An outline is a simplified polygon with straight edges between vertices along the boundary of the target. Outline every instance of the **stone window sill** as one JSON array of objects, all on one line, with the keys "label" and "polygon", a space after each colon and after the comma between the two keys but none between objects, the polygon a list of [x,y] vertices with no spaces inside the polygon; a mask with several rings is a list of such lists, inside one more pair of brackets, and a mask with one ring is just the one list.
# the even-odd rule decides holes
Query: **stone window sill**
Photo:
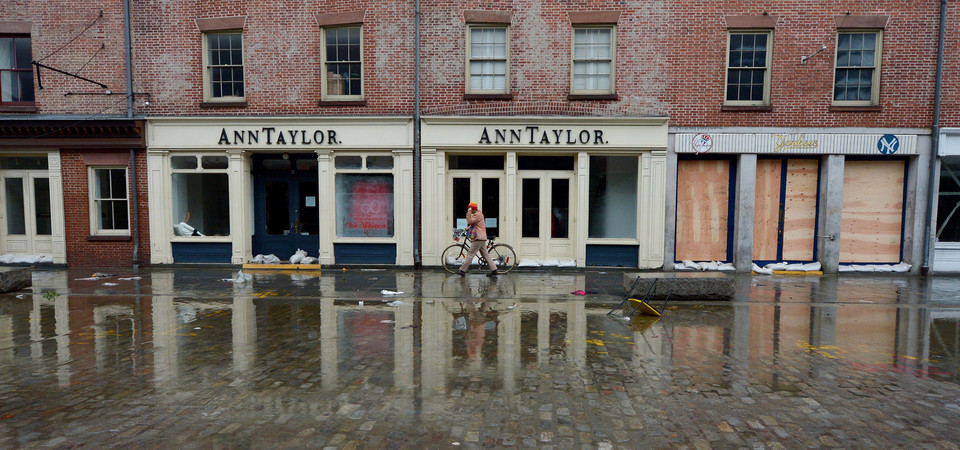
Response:
[{"label": "stone window sill", "polygon": [[366,106],[367,104],[366,100],[322,100],[318,102],[318,106],[324,107],[329,106]]},{"label": "stone window sill", "polygon": [[882,107],[878,105],[873,105],[871,106],[831,106],[830,109],[831,112],[882,112]]},{"label": "stone window sill", "polygon": [[504,100],[506,101],[513,100],[513,94],[464,94],[463,97],[464,100]]},{"label": "stone window sill", "polygon": [[201,108],[243,108],[247,107],[247,101],[241,101],[239,102],[202,102],[200,105]]},{"label": "stone window sill", "polygon": [[732,112],[768,112],[773,110],[772,105],[724,105],[721,107],[721,111]]},{"label": "stone window sill", "polygon": [[33,105],[0,105],[0,113],[37,113],[38,109]]},{"label": "stone window sill", "polygon": [[90,235],[92,236],[87,236],[86,240],[94,242],[125,242],[132,241],[132,237],[128,235],[115,235],[117,236],[109,235]]},{"label": "stone window sill", "polygon": [[619,100],[619,96],[616,94],[569,94],[567,99],[571,101],[602,101]]}]

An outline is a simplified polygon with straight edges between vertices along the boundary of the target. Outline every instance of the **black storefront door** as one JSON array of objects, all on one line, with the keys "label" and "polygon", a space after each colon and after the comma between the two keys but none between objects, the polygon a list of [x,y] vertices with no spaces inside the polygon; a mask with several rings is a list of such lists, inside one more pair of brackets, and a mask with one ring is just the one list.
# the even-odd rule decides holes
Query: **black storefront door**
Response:
[{"label": "black storefront door", "polygon": [[252,245],[254,255],[261,254],[274,254],[282,260],[287,260],[299,249],[305,250],[309,256],[318,257],[319,250],[319,231],[318,176],[316,154],[267,155],[255,155],[253,159],[254,193],[254,211],[255,215]]}]

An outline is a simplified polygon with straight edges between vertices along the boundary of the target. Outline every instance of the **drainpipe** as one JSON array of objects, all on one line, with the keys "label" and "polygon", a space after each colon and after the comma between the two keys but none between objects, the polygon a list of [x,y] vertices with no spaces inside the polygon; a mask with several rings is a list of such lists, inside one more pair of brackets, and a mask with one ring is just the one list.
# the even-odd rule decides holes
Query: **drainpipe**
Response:
[{"label": "drainpipe", "polygon": [[[132,119],[134,115],[133,109],[134,101],[132,62],[131,33],[130,0],[124,0],[123,7],[126,71],[127,111],[126,115],[128,119]],[[138,220],[139,212],[138,203],[136,170],[135,149],[130,148],[130,177],[132,190],[131,194],[133,218],[132,222],[133,240],[132,265],[133,269],[137,269],[139,265],[139,231]]]},{"label": "drainpipe", "polygon": [[936,187],[935,183],[940,141],[939,131],[940,125],[940,114],[944,57],[944,49],[947,0],[941,0],[940,11],[940,20],[938,36],[938,47],[935,88],[933,123],[931,128],[932,138],[931,154],[929,163],[928,184],[928,198],[925,222],[923,261],[921,268],[921,275],[926,275],[930,267],[930,256],[932,243],[935,238],[933,234],[934,224],[933,213]]},{"label": "drainpipe", "polygon": [[413,166],[414,210],[414,231],[413,236],[414,266],[418,268],[422,267],[421,218],[422,209],[421,200],[421,136],[420,113],[420,20],[421,16],[420,5],[420,0],[415,0],[415,16],[414,77],[414,91]]}]

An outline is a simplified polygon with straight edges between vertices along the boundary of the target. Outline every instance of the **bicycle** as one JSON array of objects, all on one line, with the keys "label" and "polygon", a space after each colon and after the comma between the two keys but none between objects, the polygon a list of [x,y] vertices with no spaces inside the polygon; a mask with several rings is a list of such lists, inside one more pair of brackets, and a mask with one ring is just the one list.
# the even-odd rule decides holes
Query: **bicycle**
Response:
[{"label": "bicycle", "polygon": [[[469,250],[471,241],[467,236],[466,230],[462,229],[453,229],[453,238],[457,243],[449,246],[441,253],[441,263],[444,269],[451,273],[455,273],[460,268],[464,261],[465,257]],[[499,243],[495,243],[496,237],[488,237],[486,248],[490,256],[495,262],[497,266],[498,273],[507,273],[517,266],[517,259],[516,254],[512,247],[506,244]],[[486,260],[478,253],[475,257],[475,261],[471,264],[478,264],[482,268],[487,266]]]}]

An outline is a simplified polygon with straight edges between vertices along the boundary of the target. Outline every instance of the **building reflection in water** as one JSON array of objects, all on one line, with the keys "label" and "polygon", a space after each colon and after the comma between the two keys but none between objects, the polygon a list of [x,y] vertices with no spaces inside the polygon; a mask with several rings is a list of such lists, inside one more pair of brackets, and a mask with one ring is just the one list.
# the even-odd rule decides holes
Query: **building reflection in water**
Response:
[{"label": "building reflection in water", "polygon": [[[885,281],[830,277],[787,281],[759,277],[741,281],[740,292],[749,292],[732,304],[681,304],[658,321],[625,323],[607,316],[609,305],[593,305],[581,300],[554,301],[541,297],[526,301],[500,301],[504,293],[523,298],[518,292],[543,292],[542,282],[561,290],[583,286],[582,275],[538,277],[510,276],[495,280],[427,273],[388,281],[399,290],[412,292],[417,284],[426,292],[422,299],[403,298],[393,307],[387,301],[339,298],[334,278],[313,280],[324,295],[314,300],[261,296],[239,286],[231,299],[197,300],[170,296],[42,295],[43,290],[67,292],[68,279],[48,276],[35,283],[35,294],[0,299],[0,362],[9,367],[29,359],[48,368],[57,386],[65,387],[87,378],[148,375],[156,389],[171,389],[195,382],[225,381],[236,387],[253,386],[267,378],[276,386],[330,392],[366,388],[389,390],[400,406],[441,414],[449,396],[475,382],[510,392],[520,392],[531,369],[545,374],[555,370],[592,370],[595,364],[614,358],[638,376],[681,374],[692,382],[725,384],[747,381],[790,390],[790,380],[782,379],[778,366],[804,367],[811,378],[833,373],[837,366],[860,371],[896,371],[957,382],[960,347],[960,307],[925,307],[941,287],[915,278],[891,278]],[[152,278],[153,292],[174,292],[174,274],[158,272]],[[442,296],[426,296],[431,289]]]}]

